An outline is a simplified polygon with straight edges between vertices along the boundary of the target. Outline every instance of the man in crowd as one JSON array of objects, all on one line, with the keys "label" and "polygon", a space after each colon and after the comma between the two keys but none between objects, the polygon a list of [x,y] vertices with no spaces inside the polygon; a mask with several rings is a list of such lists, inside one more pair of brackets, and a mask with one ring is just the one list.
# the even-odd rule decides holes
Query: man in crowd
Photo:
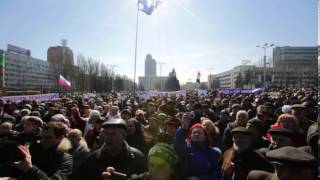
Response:
[{"label": "man in crowd", "polygon": [[268,163],[268,161],[261,155],[254,151],[252,146],[253,144],[252,133],[250,130],[243,127],[237,127],[232,130],[233,143],[233,147],[225,151],[222,157],[222,175],[223,179],[242,180],[247,178],[248,173],[252,170],[263,170],[271,172],[273,171],[272,165]]},{"label": "man in crowd", "polygon": [[316,163],[315,158],[311,155],[297,148],[291,146],[287,146],[268,152],[266,156],[271,162],[274,166],[276,172],[272,173],[263,171],[251,171],[248,176],[248,180],[316,180],[317,178]]},{"label": "man in crowd", "polygon": [[237,112],[235,121],[231,122],[230,121],[225,129],[223,137],[223,142],[226,148],[228,148],[232,147],[233,142],[232,141],[232,132],[231,134],[232,129],[236,128],[237,127],[245,127],[249,117],[248,113],[245,111],[241,110]]},{"label": "man in crowd", "polygon": [[66,132],[65,127],[62,123],[58,122],[51,122],[47,124],[42,128],[40,143],[32,144],[29,149],[23,145],[17,146],[23,155],[23,159],[21,161],[15,162],[13,166],[18,169],[21,173],[21,180],[26,180],[33,179],[31,180],[53,179],[66,180],[72,171],[72,166],[73,160],[71,155],[66,152],[70,149],[70,142],[65,138]]},{"label": "man in crowd", "polygon": [[92,153],[87,160],[86,159],[76,174],[77,179],[89,180],[98,180],[102,179],[102,174],[108,167],[112,167],[116,171],[125,174],[129,177],[133,174],[137,174],[145,172],[147,170],[147,166],[146,159],[142,152],[134,148],[129,146],[125,141],[127,133],[127,123],[123,119],[117,118],[119,119],[111,119],[107,121],[102,125],[103,129],[103,137],[104,143],[102,147]]}]

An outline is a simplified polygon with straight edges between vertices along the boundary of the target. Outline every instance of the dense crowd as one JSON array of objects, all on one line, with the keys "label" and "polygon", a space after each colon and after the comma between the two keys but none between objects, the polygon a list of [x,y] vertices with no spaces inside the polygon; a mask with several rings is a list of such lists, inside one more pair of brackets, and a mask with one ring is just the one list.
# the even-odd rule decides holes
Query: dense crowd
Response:
[{"label": "dense crowd", "polygon": [[129,94],[109,93],[101,94],[88,98],[69,94],[64,96],[59,101],[49,102],[4,102],[0,101],[0,177],[11,177],[11,179],[32,180],[44,180],[48,179],[61,180],[65,179],[78,180],[112,179],[181,180],[246,180],[278,179],[283,180],[312,180],[318,178],[318,109],[317,92],[313,89],[271,89],[266,92],[247,94],[223,94],[218,91],[208,91],[208,95],[202,96],[193,91],[188,92],[186,96],[172,96],[152,97],[148,99],[133,97]]}]

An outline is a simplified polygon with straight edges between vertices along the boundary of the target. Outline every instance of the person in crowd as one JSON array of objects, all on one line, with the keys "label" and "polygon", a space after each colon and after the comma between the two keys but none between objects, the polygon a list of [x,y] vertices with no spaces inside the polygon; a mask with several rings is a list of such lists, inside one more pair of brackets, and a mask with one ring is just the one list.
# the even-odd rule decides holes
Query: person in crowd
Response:
[{"label": "person in crowd", "polygon": [[139,111],[138,109],[135,113],[135,117],[137,121],[138,119],[138,122],[144,126],[147,126],[148,123],[145,117],[145,112],[144,111],[139,109]]},{"label": "person in crowd", "polygon": [[134,118],[132,118],[127,121],[127,123],[128,127],[126,140],[129,145],[141,151],[142,152],[146,152],[145,149],[144,132],[142,125]]},{"label": "person in crowd", "polygon": [[258,170],[251,171],[248,176],[248,180],[317,180],[316,162],[315,158],[311,155],[306,152],[295,147],[290,146],[286,146],[269,152],[266,155],[269,160],[274,165],[275,173]]},{"label": "person in crowd", "polygon": [[145,117],[147,120],[152,116],[155,114],[156,110],[156,106],[153,102],[149,102],[147,105],[147,109],[146,112]]},{"label": "person in crowd", "polygon": [[[148,172],[147,172],[140,174],[136,174],[132,175],[127,179],[132,180],[178,180],[178,178],[176,174],[176,165],[178,158],[173,148],[167,144],[163,143],[157,143],[156,145],[151,148],[148,154]],[[113,177],[111,176],[115,173],[113,168],[108,168],[106,172],[104,172],[104,177],[108,178],[109,177]]]},{"label": "person in crowd", "polygon": [[206,116],[203,111],[202,106],[203,105],[199,103],[195,103],[197,104],[194,104],[192,113],[193,115],[192,122],[190,126],[191,126],[197,123],[201,123],[201,117],[206,117]]},{"label": "person in crowd", "polygon": [[40,143],[31,144],[30,149],[22,145],[18,146],[19,149],[23,155],[23,159],[21,161],[15,162],[13,166],[21,171],[21,175],[19,179],[24,180],[28,180],[57,179],[66,180],[72,171],[72,166],[73,160],[71,155],[67,153],[71,146],[70,143],[66,137],[66,132],[65,127],[62,123],[58,122],[49,122],[42,128],[41,135]]},{"label": "person in crowd", "polygon": [[107,120],[121,118],[119,107],[114,105],[114,106],[111,107],[110,111],[107,115]]},{"label": "person in crowd", "polygon": [[270,128],[268,132],[270,135],[270,144],[268,148],[261,148],[256,151],[265,156],[267,152],[272,151],[270,150],[278,149],[282,147],[289,146],[295,146],[295,144],[293,140],[293,133],[291,130],[284,128]]},{"label": "person in crowd", "polygon": [[146,127],[144,127],[145,136],[146,148],[147,153],[148,151],[152,146],[156,144],[157,137],[159,136],[160,132],[160,126],[161,126],[158,115],[157,114],[153,114],[148,120],[148,126]]},{"label": "person in crowd", "polygon": [[269,172],[273,172],[273,168],[271,164],[260,154],[253,150],[253,141],[252,137],[253,135],[250,129],[246,129],[245,127],[237,127],[232,130],[233,143],[233,147],[225,151],[222,157],[222,180],[244,180],[247,178],[248,174],[251,170],[264,170]]},{"label": "person in crowd", "polygon": [[220,167],[219,165],[220,151],[215,148],[211,147],[211,141],[207,132],[204,127],[200,124],[195,124],[189,129],[190,122],[186,119],[181,119],[181,127],[179,127],[176,133],[173,145],[177,153],[180,160],[179,166],[180,176],[180,180],[185,180],[189,178],[208,179],[219,180],[221,176],[220,175]]},{"label": "person in crowd", "polygon": [[267,103],[267,106],[263,105],[261,105],[257,106],[256,113],[256,114],[255,118],[260,119],[258,120],[262,121],[263,125],[264,125],[264,129],[263,134],[265,134],[268,130],[273,123],[274,125],[274,121],[271,116],[272,116],[272,107],[269,107]]},{"label": "person in crowd", "polygon": [[268,147],[270,143],[264,136],[264,134],[262,134],[264,131],[264,125],[261,120],[260,120],[256,118],[251,118],[247,123],[246,128],[251,130],[250,131],[253,133],[252,141],[253,139],[253,149],[257,150],[258,149],[263,148],[267,148]]},{"label": "person in crowd", "polygon": [[222,109],[219,116],[219,120],[215,122],[215,124],[219,129],[220,134],[219,134],[222,138],[223,136],[223,131],[224,133],[226,126],[227,128],[227,125],[230,121],[229,113],[227,109],[223,109],[223,111]]},{"label": "person in crowd", "polygon": [[[304,136],[302,131],[300,127],[297,119],[295,116],[288,114],[283,114],[278,117],[277,121],[274,125],[270,126],[274,128],[282,127],[290,130],[293,132],[293,136],[292,137],[296,147],[303,146],[307,145],[306,139]],[[269,138],[269,135],[267,135],[267,138]]]},{"label": "person in crowd", "polygon": [[231,147],[232,147],[233,142],[232,141],[232,132],[231,134],[232,129],[236,128],[237,127],[245,127],[249,117],[248,113],[245,111],[241,110],[237,112],[235,121],[231,122],[230,121],[225,129],[223,137],[223,142],[225,146],[227,149]]},{"label": "person in crowd", "polygon": [[221,152],[224,149],[222,139],[219,135],[220,134],[219,130],[211,120],[207,118],[202,118],[201,120],[201,124],[203,125],[207,132],[212,143],[212,147],[217,147]]},{"label": "person in crowd", "polygon": [[125,109],[121,111],[121,115],[120,115],[122,119],[126,121],[130,119],[131,118],[131,114],[129,110],[127,109]]},{"label": "person in crowd", "polygon": [[234,104],[230,103],[231,106],[230,111],[230,116],[233,122],[236,118],[237,113],[241,108],[240,104],[239,104],[235,102]]},{"label": "person in crowd", "polygon": [[99,146],[95,143],[97,143],[96,141],[102,127],[102,124],[107,120],[103,117],[100,117],[100,116],[96,118],[91,118],[91,122],[92,126],[88,131],[85,137],[85,139],[88,145],[89,149],[94,150],[98,148]]},{"label": "person in crowd", "polygon": [[317,158],[319,157],[319,153],[318,148],[320,144],[318,143],[319,127],[317,122],[315,122],[309,127],[307,135],[307,141],[308,145],[306,146],[298,147],[302,150],[311,154],[315,157]]},{"label": "person in crowd", "polygon": [[23,133],[38,133],[36,134],[40,133],[40,128],[42,127],[43,123],[42,119],[36,116],[24,116],[22,120],[23,129]]},{"label": "person in crowd", "polygon": [[291,106],[291,114],[296,117],[297,121],[298,119],[299,127],[301,128],[303,136],[305,137],[307,136],[307,132],[309,127],[313,122],[305,116],[306,111],[306,107],[302,104],[295,104]]},{"label": "person in crowd", "polygon": [[161,142],[169,144],[173,144],[174,134],[175,136],[176,131],[180,124],[180,122],[178,118],[174,116],[173,117],[169,117],[168,119],[164,121],[164,128],[162,133],[161,131],[157,139],[157,142]]},{"label": "person in crowd", "polygon": [[81,179],[86,180],[98,180],[103,179],[102,173],[107,170],[107,168],[114,168],[114,170],[123,174],[129,177],[133,174],[139,174],[147,171],[147,162],[145,157],[142,152],[128,145],[125,140],[127,135],[127,124],[124,120],[119,118],[117,119],[114,118],[107,121],[102,125],[104,134],[103,138],[104,142],[103,146],[92,153],[83,163],[78,172],[76,172],[76,179],[81,180]]},{"label": "person in crowd", "polygon": [[84,134],[84,136],[85,138],[88,132],[92,127],[92,122],[101,117],[101,115],[99,111],[95,110],[91,110],[91,108],[89,112],[89,109],[85,108],[86,113],[89,113],[89,115],[81,118],[79,108],[75,105],[72,109],[73,113],[73,117],[75,121],[74,123],[76,128],[81,130]]},{"label": "person in crowd", "polygon": [[14,124],[10,122],[2,122],[0,125],[0,135],[3,135],[8,134],[13,131]]},{"label": "person in crowd", "polygon": [[83,137],[82,132],[78,129],[72,129],[68,135],[68,138],[71,144],[71,149],[68,151],[70,155],[72,155],[73,160],[73,164],[72,173],[69,178],[70,179],[75,179],[74,176],[74,172],[77,172],[79,167],[80,167],[85,159],[90,155],[90,151],[84,138]]}]

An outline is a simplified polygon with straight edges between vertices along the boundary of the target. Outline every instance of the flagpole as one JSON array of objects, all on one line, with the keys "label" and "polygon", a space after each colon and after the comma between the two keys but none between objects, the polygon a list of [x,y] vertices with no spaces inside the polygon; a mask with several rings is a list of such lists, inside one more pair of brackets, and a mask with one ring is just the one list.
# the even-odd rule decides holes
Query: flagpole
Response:
[{"label": "flagpole", "polygon": [[134,79],[133,90],[133,94],[135,100],[136,94],[136,86],[135,88],[136,80],[136,67],[137,53],[137,49],[138,37],[138,33],[139,17],[139,4],[137,4],[137,10],[136,25],[136,32],[135,47],[135,52],[134,67]]}]

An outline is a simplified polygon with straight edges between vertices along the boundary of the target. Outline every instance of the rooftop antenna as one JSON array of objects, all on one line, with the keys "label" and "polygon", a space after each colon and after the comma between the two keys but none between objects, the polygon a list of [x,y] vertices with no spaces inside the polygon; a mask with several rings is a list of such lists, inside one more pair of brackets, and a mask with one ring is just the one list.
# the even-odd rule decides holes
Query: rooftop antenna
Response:
[{"label": "rooftop antenna", "polygon": [[67,39],[61,39],[61,45],[64,47],[68,46],[67,45]]}]

